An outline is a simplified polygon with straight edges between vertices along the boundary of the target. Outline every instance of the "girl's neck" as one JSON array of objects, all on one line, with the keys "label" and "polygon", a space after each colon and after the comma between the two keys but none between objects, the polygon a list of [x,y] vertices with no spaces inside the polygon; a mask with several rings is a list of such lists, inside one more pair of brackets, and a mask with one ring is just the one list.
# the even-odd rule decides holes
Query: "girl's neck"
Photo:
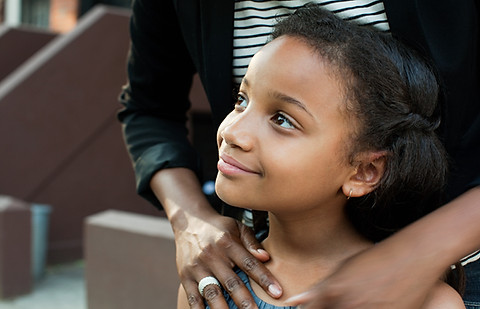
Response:
[{"label": "girl's neck", "polygon": [[285,293],[280,300],[273,300],[252,282],[255,291],[259,297],[270,303],[279,305],[287,298],[307,290],[315,283],[329,275],[339,264],[347,258],[371,246],[372,243],[360,235],[355,230],[340,207],[340,211],[329,211],[305,214],[279,214],[269,213],[269,235],[262,244],[269,253],[272,259],[265,264],[281,283]]},{"label": "girl's neck", "polygon": [[269,235],[263,244],[270,254],[289,261],[302,260],[336,260],[348,255],[352,251],[357,251],[358,244],[362,246],[370,243],[354,229],[347,217],[341,212],[334,215],[330,213],[327,215],[311,215],[296,217],[289,215],[284,216],[272,213],[269,213]]}]

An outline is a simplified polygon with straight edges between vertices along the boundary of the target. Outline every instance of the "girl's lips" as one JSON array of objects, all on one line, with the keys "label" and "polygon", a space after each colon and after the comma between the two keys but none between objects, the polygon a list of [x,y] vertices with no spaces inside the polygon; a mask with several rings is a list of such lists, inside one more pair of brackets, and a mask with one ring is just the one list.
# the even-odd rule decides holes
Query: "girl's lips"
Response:
[{"label": "girl's lips", "polygon": [[259,173],[249,168],[227,155],[223,154],[221,154],[218,162],[217,167],[219,171],[225,174],[251,173],[255,174],[259,174]]}]

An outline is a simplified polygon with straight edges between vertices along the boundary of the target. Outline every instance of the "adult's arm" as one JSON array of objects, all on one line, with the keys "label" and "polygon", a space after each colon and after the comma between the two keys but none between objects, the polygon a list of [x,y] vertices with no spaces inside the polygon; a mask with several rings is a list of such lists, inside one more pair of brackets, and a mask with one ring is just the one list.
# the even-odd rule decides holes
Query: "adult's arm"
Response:
[{"label": "adult's arm", "polygon": [[124,107],[118,114],[118,118],[123,124],[123,132],[127,147],[133,163],[136,177],[137,192],[156,206],[161,207],[150,187],[149,182],[154,173],[163,168],[186,167],[195,171],[199,171],[198,158],[188,139],[188,131],[186,126],[187,114],[190,104],[188,96],[195,68],[184,44],[174,13],[172,1],[135,0],[133,4],[133,12],[130,22],[130,30],[131,42],[127,63],[128,82],[121,92],[120,101]]},{"label": "adult's arm", "polygon": [[306,303],[305,309],[332,308],[341,309],[352,308],[400,308],[404,309],[420,308],[424,301],[426,296],[435,283],[448,267],[463,257],[480,248],[480,186],[471,189],[446,205],[408,226],[399,232],[383,241],[372,248],[353,257],[339,267],[337,271],[310,291],[290,300],[293,304]]},{"label": "adult's arm", "polygon": [[[175,233],[178,271],[193,308],[203,308],[203,303],[197,289],[197,282],[206,275],[214,275],[230,292],[239,305],[249,302],[253,304],[253,298],[231,269],[236,265],[243,269],[266,289],[272,289],[275,279],[257,259],[264,261],[269,257],[265,251],[257,251],[260,246],[255,240],[250,230],[238,224],[235,220],[221,216],[215,212],[206,199],[201,190],[198,178],[199,160],[188,139],[188,131],[186,125],[186,115],[190,105],[188,98],[195,67],[184,42],[176,16],[172,1],[136,0],[133,4],[133,13],[130,26],[131,36],[131,45],[128,61],[128,83],[124,88],[120,98],[124,108],[118,115],[123,125],[123,130],[128,150],[133,162],[137,183],[137,192],[158,207],[165,210]],[[213,286],[209,286],[206,293],[213,308],[223,308],[226,302]]]}]

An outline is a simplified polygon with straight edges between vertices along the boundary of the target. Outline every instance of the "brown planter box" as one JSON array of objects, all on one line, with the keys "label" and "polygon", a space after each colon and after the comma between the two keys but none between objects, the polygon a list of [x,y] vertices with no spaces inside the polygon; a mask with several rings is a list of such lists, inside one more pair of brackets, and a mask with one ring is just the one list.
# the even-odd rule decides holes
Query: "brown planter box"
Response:
[{"label": "brown planter box", "polygon": [[114,210],[110,210],[88,217],[85,221],[85,271],[88,308],[92,309],[171,308],[176,308],[176,303],[179,281],[176,269],[174,240],[170,225],[166,219]]}]

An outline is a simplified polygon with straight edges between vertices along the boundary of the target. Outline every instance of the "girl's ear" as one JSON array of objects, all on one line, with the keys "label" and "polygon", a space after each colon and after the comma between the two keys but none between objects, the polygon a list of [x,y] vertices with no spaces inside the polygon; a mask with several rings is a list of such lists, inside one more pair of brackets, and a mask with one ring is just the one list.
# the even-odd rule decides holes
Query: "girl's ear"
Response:
[{"label": "girl's ear", "polygon": [[361,197],[373,191],[377,186],[384,174],[387,156],[387,151],[379,151],[377,152],[364,152],[357,156],[356,161],[356,166],[353,172],[346,181],[342,187],[343,192],[347,198],[354,197]]}]

